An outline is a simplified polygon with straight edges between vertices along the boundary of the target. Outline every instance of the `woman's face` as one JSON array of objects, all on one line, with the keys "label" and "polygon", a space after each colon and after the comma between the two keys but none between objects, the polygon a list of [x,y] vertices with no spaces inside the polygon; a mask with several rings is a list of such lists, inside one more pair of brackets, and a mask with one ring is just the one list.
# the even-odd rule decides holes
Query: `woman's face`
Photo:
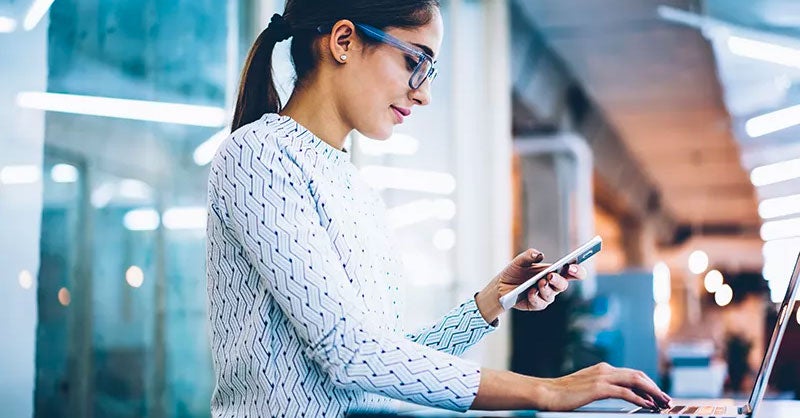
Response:
[{"label": "woman's face", "polygon": [[[362,53],[357,53],[353,60],[348,56],[349,71],[344,80],[349,86],[343,86],[340,107],[345,118],[353,128],[368,137],[375,139],[386,139],[392,134],[394,126],[411,116],[412,109],[416,106],[426,105],[431,102],[430,80],[426,80],[418,89],[412,89],[409,85],[409,79],[416,63],[416,58],[391,45],[381,43],[364,49]],[[436,58],[441,47],[443,32],[443,23],[439,11],[435,10],[429,23],[423,26],[409,29],[387,28],[385,32]]]}]

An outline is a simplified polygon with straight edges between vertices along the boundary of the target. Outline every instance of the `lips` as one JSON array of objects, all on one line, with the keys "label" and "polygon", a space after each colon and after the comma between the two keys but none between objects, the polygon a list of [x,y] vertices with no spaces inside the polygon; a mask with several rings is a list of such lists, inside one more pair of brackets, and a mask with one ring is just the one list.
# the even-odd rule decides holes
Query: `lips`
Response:
[{"label": "lips", "polygon": [[411,109],[406,109],[405,107],[401,107],[393,105],[390,107],[395,110],[399,113],[404,117],[408,117],[411,113]]},{"label": "lips", "polygon": [[402,116],[406,117],[410,115],[411,114],[411,110],[406,108],[399,107],[392,105],[391,107],[399,112]]}]

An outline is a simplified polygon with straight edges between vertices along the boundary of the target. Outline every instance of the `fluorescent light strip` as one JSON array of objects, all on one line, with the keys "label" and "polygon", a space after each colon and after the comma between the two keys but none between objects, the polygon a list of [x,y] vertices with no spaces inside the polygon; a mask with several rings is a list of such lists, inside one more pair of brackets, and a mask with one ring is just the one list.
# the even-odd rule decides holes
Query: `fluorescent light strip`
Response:
[{"label": "fluorescent light strip", "polygon": [[758,116],[748,120],[745,125],[745,129],[748,135],[752,138],[756,138],[795,126],[800,125],[800,105],[796,105],[784,109]]},{"label": "fluorescent light strip", "polygon": [[377,156],[390,154],[399,155],[413,155],[419,150],[419,141],[415,138],[409,135],[401,134],[393,134],[388,140],[382,141],[374,140],[360,134],[356,134],[358,144],[358,148],[363,154],[368,155]]},{"label": "fluorescent light strip", "polygon": [[26,184],[36,183],[40,180],[41,176],[40,168],[35,165],[18,165],[16,166],[8,166],[0,170],[0,182],[7,185]]},{"label": "fluorescent light strip", "polygon": [[431,219],[450,220],[455,216],[455,204],[452,200],[446,199],[420,199],[388,209],[387,210],[387,221],[391,229],[396,229],[402,227],[411,225]]},{"label": "fluorescent light strip", "polygon": [[59,183],[72,183],[76,182],[79,176],[78,170],[75,166],[68,164],[57,164],[52,167],[51,172],[51,177],[54,182]]},{"label": "fluorescent light strip", "polygon": [[[800,237],[796,238],[777,240],[766,242],[763,247],[764,264],[763,273],[764,278],[768,281],[771,292],[771,298],[773,302],[780,302],[783,298],[785,294],[787,286],[790,280],[795,260],[800,249]],[[797,299],[800,300],[800,294]]]},{"label": "fluorescent light strip", "polygon": [[730,36],[727,41],[727,45],[730,51],[735,54],[744,57],[773,63],[796,68],[800,68],[800,50],[794,48],[737,36]]},{"label": "fluorescent light strip", "polygon": [[368,166],[361,169],[360,171],[366,181],[372,186],[378,189],[395,189],[415,191],[439,194],[450,194],[454,192],[456,186],[454,177],[447,173],[428,171],[397,168],[380,166]]},{"label": "fluorescent light strip", "polygon": [[671,273],[669,267],[663,262],[657,262],[653,269],[653,295],[654,301],[660,304],[668,304],[671,297]]},{"label": "fluorescent light strip", "polygon": [[27,32],[35,28],[49,10],[54,0],[35,0],[28,11],[24,19],[23,23],[23,27]]},{"label": "fluorescent light strip", "polygon": [[128,199],[133,199],[148,200],[152,199],[153,189],[146,183],[140,180],[132,179],[122,179],[117,185],[116,192],[120,197]]},{"label": "fluorescent light strip", "polygon": [[5,16],[0,16],[0,33],[9,33],[13,32],[16,28],[17,24],[16,20]]},{"label": "fluorescent light strip", "polygon": [[761,218],[766,219],[776,218],[800,213],[800,194],[793,195],[769,199],[760,202],[758,210]]},{"label": "fluorescent light strip", "polygon": [[762,224],[760,231],[761,238],[765,241],[769,241],[787,238],[800,237],[800,217],[788,219],[768,222]]},{"label": "fluorescent light strip", "polygon": [[126,229],[133,231],[149,231],[156,230],[160,223],[160,218],[158,212],[153,209],[135,209],[137,210],[132,210],[126,213],[123,218],[123,223]]},{"label": "fluorescent light strip", "polygon": [[225,125],[226,113],[224,109],[215,107],[168,103],[109,98],[40,92],[25,92],[17,94],[17,103],[19,107],[50,111],[108,117],[209,127],[220,127]]},{"label": "fluorescent light strip", "polygon": [[207,210],[203,207],[175,207],[165,211],[163,218],[164,226],[168,229],[178,230],[195,229],[205,229],[207,221]]},{"label": "fluorescent light strip", "polygon": [[91,203],[94,208],[101,209],[105,207],[110,203],[113,198],[116,191],[115,185],[110,182],[105,182],[96,189],[92,191],[90,199]]},{"label": "fluorescent light strip", "polygon": [[655,307],[653,316],[655,332],[658,338],[663,338],[668,332],[671,319],[671,306],[667,303],[658,303]]},{"label": "fluorescent light strip", "polygon": [[754,186],[763,186],[777,183],[798,178],[800,178],[800,158],[789,160],[758,167],[752,170],[750,176],[751,181]]},{"label": "fluorescent light strip", "polygon": [[195,163],[200,166],[205,166],[211,162],[217,150],[221,144],[229,135],[229,131],[227,128],[217,132],[196,148],[193,154],[193,158]]}]

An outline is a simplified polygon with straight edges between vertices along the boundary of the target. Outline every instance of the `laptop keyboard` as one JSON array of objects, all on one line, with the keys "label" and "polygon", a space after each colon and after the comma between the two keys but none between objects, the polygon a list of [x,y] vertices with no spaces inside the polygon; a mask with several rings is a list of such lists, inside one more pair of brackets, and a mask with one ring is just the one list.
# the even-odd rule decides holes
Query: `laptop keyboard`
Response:
[{"label": "laptop keyboard", "polygon": [[722,418],[722,414],[725,414],[727,407],[701,406],[692,406],[678,405],[673,407],[658,410],[641,409],[635,413],[646,413],[651,414],[655,413],[664,414],[685,414],[687,418],[693,415],[714,416],[718,416]]}]

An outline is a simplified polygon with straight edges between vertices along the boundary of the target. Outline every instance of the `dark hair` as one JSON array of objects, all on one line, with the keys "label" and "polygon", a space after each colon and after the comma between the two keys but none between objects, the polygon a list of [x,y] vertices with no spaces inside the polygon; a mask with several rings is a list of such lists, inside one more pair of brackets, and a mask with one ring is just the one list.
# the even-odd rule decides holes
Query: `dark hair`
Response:
[{"label": "dark hair", "polygon": [[[318,55],[315,46],[316,40],[323,35],[316,30],[319,26],[330,26],[342,19],[348,19],[356,23],[365,23],[383,30],[390,27],[401,28],[412,28],[428,24],[433,16],[433,11],[439,7],[439,0],[287,0],[283,17],[276,15],[268,27],[258,36],[250,50],[243,70],[232,125],[232,131],[256,120],[266,113],[277,113],[282,107],[273,79],[272,68],[272,54],[276,44],[292,35],[291,55],[296,75],[296,86],[301,85],[308,75],[317,67]],[[364,42],[371,41],[365,37]]]}]

